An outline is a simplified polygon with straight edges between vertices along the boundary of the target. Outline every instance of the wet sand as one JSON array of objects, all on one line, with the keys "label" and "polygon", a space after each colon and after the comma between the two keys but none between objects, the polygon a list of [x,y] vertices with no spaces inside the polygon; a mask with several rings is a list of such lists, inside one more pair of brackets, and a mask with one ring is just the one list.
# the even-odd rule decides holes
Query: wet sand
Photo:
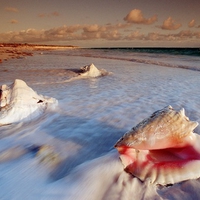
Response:
[{"label": "wet sand", "polygon": [[79,48],[75,46],[64,46],[46,45],[41,45],[23,44],[0,44],[0,63],[1,63],[10,59],[22,59],[28,56],[32,56],[36,53],[39,54],[43,54],[43,51],[47,51],[64,49],[68,49]]}]

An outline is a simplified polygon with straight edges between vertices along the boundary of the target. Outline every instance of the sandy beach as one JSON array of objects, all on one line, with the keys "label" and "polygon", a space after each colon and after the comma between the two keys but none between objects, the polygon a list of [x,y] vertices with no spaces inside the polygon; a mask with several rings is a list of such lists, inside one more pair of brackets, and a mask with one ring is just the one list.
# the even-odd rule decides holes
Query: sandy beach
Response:
[{"label": "sandy beach", "polygon": [[[18,112],[9,113],[11,117],[7,118],[6,107],[1,109],[1,120],[19,120],[0,127],[0,182],[1,188],[0,199],[7,200],[14,199],[19,200],[23,199],[74,200],[111,200],[115,199],[126,200],[185,200],[200,199],[200,182],[199,177],[179,182],[174,184],[164,185],[153,184],[147,180],[143,181],[136,177],[124,171],[123,166],[119,158],[119,154],[114,147],[115,143],[130,129],[157,110],[170,105],[176,110],[184,109],[190,120],[200,122],[199,102],[200,92],[198,88],[200,82],[198,69],[200,61],[199,57],[191,56],[156,53],[135,53],[130,50],[104,50],[71,48],[57,51],[52,50],[44,51],[29,51],[35,56],[27,56],[27,59],[9,59],[0,65],[0,85],[6,85],[18,92],[18,98],[13,99],[8,111],[13,110]],[[103,69],[113,73],[100,77],[76,77],[76,70],[92,63],[99,69]],[[23,121],[21,117],[30,112],[34,113],[27,121]],[[200,127],[196,126],[195,133],[200,134]],[[6,105],[7,100],[1,101],[1,105]],[[184,69],[178,67],[179,65],[188,67]],[[165,65],[158,65],[161,60]],[[16,101],[19,106],[15,109]],[[4,86],[6,92],[10,90]]]},{"label": "sandy beach", "polygon": [[77,48],[79,47],[71,46],[65,46],[47,45],[41,45],[23,44],[0,44],[0,63],[9,59],[22,59],[28,56],[33,56],[34,53],[41,54],[43,54],[44,51],[59,50],[70,49]]}]

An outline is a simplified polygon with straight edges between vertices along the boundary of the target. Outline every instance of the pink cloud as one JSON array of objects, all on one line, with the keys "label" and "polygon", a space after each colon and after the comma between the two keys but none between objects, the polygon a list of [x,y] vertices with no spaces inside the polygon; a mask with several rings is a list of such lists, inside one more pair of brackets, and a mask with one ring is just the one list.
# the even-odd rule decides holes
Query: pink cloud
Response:
[{"label": "pink cloud", "polygon": [[38,17],[42,18],[49,17],[53,17],[51,16],[56,17],[60,16],[60,14],[56,11],[55,11],[51,13],[42,13],[38,14]]},{"label": "pink cloud", "polygon": [[0,33],[0,42],[25,42],[32,43],[52,41],[56,42],[57,41],[68,41],[93,40],[118,41],[121,40],[126,41],[130,41],[134,40],[141,41],[172,41],[177,42],[195,40],[200,40],[200,32],[187,30],[181,31],[175,34],[165,34],[157,32],[153,32],[145,33],[141,32],[141,30],[136,30],[131,32],[126,30],[128,24],[123,24],[117,23],[119,24],[113,24],[99,25],[95,24],[91,25],[82,25],[76,24],[78,25],[56,27],[51,29],[46,30],[26,29],[28,30],[19,31],[13,32],[15,31],[4,33]]},{"label": "pink cloud", "polygon": [[165,21],[164,19],[163,25],[159,27],[164,30],[176,30],[178,29],[183,25],[179,23],[176,24],[174,20],[173,21],[172,17],[168,17]]},{"label": "pink cloud", "polygon": [[193,35],[195,35],[197,39],[200,39],[200,32],[197,32]]},{"label": "pink cloud", "polygon": [[20,11],[16,8],[12,7],[7,7],[3,10],[10,12],[18,12]]},{"label": "pink cloud", "polygon": [[[118,30],[107,29],[107,30],[102,27],[101,27],[99,31],[85,31],[85,29],[84,27],[82,34],[81,32],[82,39],[86,40],[97,39],[113,40],[117,40],[121,39],[122,36],[121,35],[118,31]],[[104,30],[106,31],[103,31]]]},{"label": "pink cloud", "polygon": [[46,17],[46,14],[42,13],[37,15],[39,16],[38,17],[42,18]]},{"label": "pink cloud", "polygon": [[157,15],[155,15],[147,19],[148,18],[144,18],[142,11],[138,9],[133,9],[135,10],[131,10],[129,14],[124,18],[124,20],[130,23],[145,24],[147,25],[152,24],[157,21]]},{"label": "pink cloud", "polygon": [[11,22],[9,23],[13,24],[17,24],[18,22],[18,20],[13,19],[9,21]]},{"label": "pink cloud", "polygon": [[188,27],[192,28],[193,27],[195,26],[195,20],[194,19],[192,20],[188,23]]},{"label": "pink cloud", "polygon": [[180,39],[186,39],[187,38],[188,39],[193,37],[194,35],[195,37],[195,32],[193,32],[189,30],[185,30],[181,31],[177,34],[174,35]]},{"label": "pink cloud", "polygon": [[84,32],[95,32],[100,31],[101,28],[102,30],[101,26],[100,26],[96,24],[92,25],[88,25],[83,28]]},{"label": "pink cloud", "polygon": [[61,15],[56,11],[55,11],[50,14],[53,16],[59,17],[57,16]]},{"label": "pink cloud", "polygon": [[151,32],[146,34],[146,35],[141,33],[138,31],[136,31],[132,33],[125,37],[126,40],[136,40],[157,41],[184,41],[194,39],[199,39],[200,37],[200,32],[195,32],[188,30],[183,30],[178,33],[174,34],[163,34],[155,32]]},{"label": "pink cloud", "polygon": [[130,40],[137,40],[135,39],[139,40],[137,39],[142,40],[145,36],[145,35],[140,33],[139,31],[135,31],[129,34],[129,35],[125,37],[125,39]]}]

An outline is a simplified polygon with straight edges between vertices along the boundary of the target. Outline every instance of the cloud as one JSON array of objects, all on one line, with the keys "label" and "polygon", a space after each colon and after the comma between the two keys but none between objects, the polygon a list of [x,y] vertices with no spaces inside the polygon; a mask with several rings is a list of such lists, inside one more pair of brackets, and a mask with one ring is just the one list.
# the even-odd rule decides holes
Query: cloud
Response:
[{"label": "cloud", "polygon": [[188,27],[192,28],[193,27],[195,26],[195,20],[194,19],[192,20],[188,23]]},{"label": "cloud", "polygon": [[143,17],[143,15],[142,11],[138,9],[133,9],[135,10],[131,10],[129,14],[124,18],[125,21],[129,23],[144,24],[148,25],[152,24],[157,21],[157,15],[155,15],[150,18],[147,18],[149,19]]},{"label": "cloud", "polygon": [[[83,28],[84,32],[91,32],[89,33],[93,32],[97,32],[102,30],[102,27],[96,24],[92,25],[88,25]],[[105,32],[105,29],[104,30]]]},{"label": "cloud", "polygon": [[83,32],[81,33],[82,39],[86,40],[97,39],[113,40],[117,40],[121,39],[122,36],[121,35],[118,30],[111,28],[100,26],[101,27],[90,26],[89,27],[85,27],[83,28]]},{"label": "cloud", "polygon": [[56,11],[55,11],[50,14],[53,16],[59,17],[57,16],[61,15]]},{"label": "cloud", "polygon": [[78,32],[80,35],[80,30],[82,30],[82,26],[77,24],[78,25],[66,26],[65,25],[60,27],[54,28],[47,30],[46,30],[42,32],[41,30],[41,35],[43,35],[42,39],[49,41],[62,41],[78,40],[80,36],[76,33]]},{"label": "cloud", "polygon": [[164,21],[162,26],[157,26],[164,30],[176,30],[178,29],[183,25],[179,23],[176,24],[174,20],[173,21],[172,17],[169,17],[165,20]]},{"label": "cloud", "polygon": [[42,18],[49,17],[56,17],[60,16],[60,13],[56,11],[55,11],[51,13],[42,13],[38,14],[38,17]]},{"label": "cloud", "polygon": [[182,31],[181,31],[177,34],[175,34],[176,37],[180,39],[190,39],[195,36],[196,36],[196,33],[189,30],[184,30]]},{"label": "cloud", "polygon": [[9,23],[13,24],[17,24],[18,22],[18,20],[13,19],[9,21],[11,22]]},{"label": "cloud", "polygon": [[113,25],[111,24],[107,24],[103,26],[97,25],[98,24],[90,25],[86,25],[82,27],[83,33],[82,31],[82,35],[83,39],[97,39],[114,40],[118,40],[122,38],[122,34],[118,31],[120,30],[124,30],[124,29],[129,27],[133,25],[129,24],[125,23],[126,24],[120,23],[118,23]]},{"label": "cloud", "polygon": [[145,38],[145,35],[140,33],[139,31],[135,31],[129,34],[129,35],[124,38],[127,40],[139,40],[137,39],[142,40]]},{"label": "cloud", "polygon": [[197,39],[200,39],[200,32],[196,32],[195,35]]},{"label": "cloud", "polygon": [[38,17],[42,18],[46,17],[46,14],[42,13],[37,15],[39,16]]},{"label": "cloud", "polygon": [[187,30],[181,31],[177,33],[171,34],[165,34],[158,32],[148,32],[150,33],[140,32],[143,30],[137,30],[130,32],[125,30],[129,27],[133,25],[129,23],[121,24],[123,23],[118,23],[114,24],[98,25],[97,24],[87,25],[89,24],[81,25],[78,24],[69,26],[64,25],[64,26],[52,28],[47,30],[42,30],[30,29],[19,31],[13,31],[5,33],[0,33],[0,42],[16,42],[39,43],[43,42],[43,43],[52,41],[53,42],[63,41],[68,42],[73,41],[87,41],[91,40],[95,41],[99,40],[112,41],[134,41],[132,40],[139,41],[160,41],[164,42],[168,41],[172,41],[176,42],[198,40],[200,39],[200,32],[196,31]]},{"label": "cloud", "polygon": [[107,29],[123,29],[128,28],[132,26],[132,24],[128,23],[123,23],[125,24],[121,23],[116,23],[118,24],[110,25],[112,24],[108,25],[107,24]]},{"label": "cloud", "polygon": [[112,24],[101,26],[96,24],[90,25],[78,25],[80,24],[69,26],[63,26],[50,29],[46,30],[42,30],[30,29],[17,32],[12,32],[4,33],[0,34],[0,42],[36,42],[57,41],[62,41],[83,40],[95,40],[99,39],[110,40],[118,40],[122,38],[122,35],[119,31],[119,30],[131,25],[122,24],[118,23],[119,24],[110,25]]},{"label": "cloud", "polygon": [[12,7],[6,7],[4,10],[8,12],[15,12],[16,13],[20,11],[16,8]]},{"label": "cloud", "polygon": [[125,37],[126,40],[135,40],[152,41],[183,41],[195,39],[199,39],[200,37],[200,32],[193,32],[189,30],[183,30],[178,33],[174,34],[163,34],[155,32],[151,32],[146,34],[146,35],[141,33],[138,31],[136,31],[132,33]]},{"label": "cloud", "polygon": [[134,31],[134,32],[130,34],[126,37],[124,38],[127,40],[135,40],[150,41],[161,41],[168,40],[167,38],[168,36],[166,35],[154,32],[147,33],[146,35],[141,33],[138,31]]}]

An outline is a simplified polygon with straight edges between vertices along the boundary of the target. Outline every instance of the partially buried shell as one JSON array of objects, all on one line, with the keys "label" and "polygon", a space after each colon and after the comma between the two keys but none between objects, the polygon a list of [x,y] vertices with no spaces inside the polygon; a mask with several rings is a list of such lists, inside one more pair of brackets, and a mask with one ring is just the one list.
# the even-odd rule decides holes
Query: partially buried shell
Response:
[{"label": "partially buried shell", "polygon": [[197,127],[198,123],[190,121],[189,118],[185,116],[184,108],[178,112],[174,110],[171,106],[169,106],[155,112],[148,118],[142,121],[123,136],[115,145],[120,154],[120,158],[126,171],[137,177],[142,181],[149,180],[150,182],[163,185],[176,183],[184,180],[193,179],[200,177],[200,136],[192,131]]}]

